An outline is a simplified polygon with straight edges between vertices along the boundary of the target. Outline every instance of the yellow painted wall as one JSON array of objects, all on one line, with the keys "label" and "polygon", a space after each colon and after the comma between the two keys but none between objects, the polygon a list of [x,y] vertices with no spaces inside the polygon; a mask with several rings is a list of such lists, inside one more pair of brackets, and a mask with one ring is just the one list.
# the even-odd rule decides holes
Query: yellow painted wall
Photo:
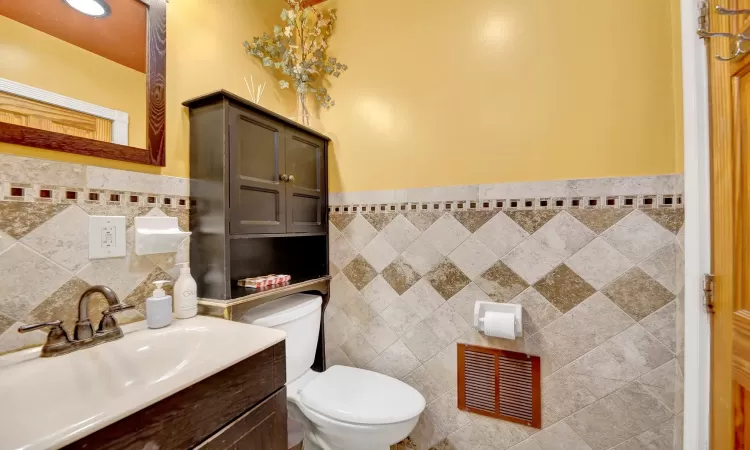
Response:
[{"label": "yellow painted wall", "polygon": [[[141,73],[13,20],[0,15],[0,77],[91,103],[129,113],[129,145],[142,148],[146,147],[146,75]],[[0,151],[5,151],[4,147],[0,143]]]},{"label": "yellow painted wall", "polygon": [[[314,125],[334,137],[330,168],[332,192],[442,185],[671,173],[682,170],[681,88],[677,0],[379,0],[374,8],[372,0],[330,0],[321,6],[339,8],[339,20],[330,52],[349,65],[349,71],[333,81],[331,91],[338,104],[330,111],[318,112]],[[273,75],[245,54],[240,43],[273,28],[284,0],[178,0],[168,4],[167,167],[159,168],[19,147],[10,150],[0,143],[0,151],[177,176],[188,176],[188,118],[181,101],[221,87],[245,96],[244,75],[269,82],[261,104],[285,115],[294,116],[294,93],[277,89]]]},{"label": "yellow painted wall", "polygon": [[377,0],[331,0],[323,5],[339,8],[339,20],[330,51],[349,66],[349,71],[333,82],[331,92],[338,104],[320,117],[325,128],[336,140],[330,169],[332,192],[497,182],[657,174],[682,171],[681,90],[679,68],[679,8],[677,0]]}]

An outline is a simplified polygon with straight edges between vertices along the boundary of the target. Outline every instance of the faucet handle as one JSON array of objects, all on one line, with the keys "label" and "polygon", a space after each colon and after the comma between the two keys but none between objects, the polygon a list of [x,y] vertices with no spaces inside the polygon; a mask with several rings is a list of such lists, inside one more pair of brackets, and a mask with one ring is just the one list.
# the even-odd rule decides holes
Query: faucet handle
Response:
[{"label": "faucet handle", "polygon": [[108,314],[112,314],[122,312],[128,310],[133,309],[136,307],[133,305],[126,305],[128,304],[119,303],[119,304],[111,306],[103,313]]},{"label": "faucet handle", "polygon": [[37,330],[48,327],[53,328],[49,331],[51,332],[55,331],[57,328],[61,329],[62,321],[58,320],[53,320],[55,321],[44,322],[28,325],[19,326],[18,331],[20,333],[25,333]]},{"label": "faucet handle", "polygon": [[29,325],[19,326],[18,333],[26,333],[48,327],[50,328],[46,341],[41,351],[41,357],[55,356],[67,353],[73,349],[73,345],[69,338],[67,333],[62,327],[62,321],[58,320],[45,322]]}]

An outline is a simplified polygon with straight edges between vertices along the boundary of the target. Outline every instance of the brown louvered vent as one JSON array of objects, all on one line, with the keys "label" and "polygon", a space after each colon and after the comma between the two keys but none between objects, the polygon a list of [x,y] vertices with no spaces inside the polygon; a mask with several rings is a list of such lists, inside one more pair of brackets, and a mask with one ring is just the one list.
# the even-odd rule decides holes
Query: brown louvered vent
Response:
[{"label": "brown louvered vent", "polygon": [[458,344],[458,409],[510,421],[541,429],[541,386],[540,357],[522,353],[487,347],[464,344]]}]

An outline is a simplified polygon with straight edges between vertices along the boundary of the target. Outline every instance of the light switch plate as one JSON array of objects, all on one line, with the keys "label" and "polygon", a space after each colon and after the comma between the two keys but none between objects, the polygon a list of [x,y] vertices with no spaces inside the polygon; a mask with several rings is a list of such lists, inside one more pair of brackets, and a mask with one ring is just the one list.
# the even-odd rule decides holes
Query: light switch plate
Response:
[{"label": "light switch plate", "polygon": [[89,259],[99,259],[126,256],[126,216],[90,216],[89,223]]}]

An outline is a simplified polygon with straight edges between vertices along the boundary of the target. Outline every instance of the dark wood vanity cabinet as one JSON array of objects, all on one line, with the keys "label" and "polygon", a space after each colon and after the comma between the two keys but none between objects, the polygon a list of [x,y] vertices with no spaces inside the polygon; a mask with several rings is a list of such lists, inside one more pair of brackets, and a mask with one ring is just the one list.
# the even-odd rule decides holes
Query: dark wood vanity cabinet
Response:
[{"label": "dark wood vanity cabinet", "polygon": [[64,450],[142,450],[146,449],[179,450],[194,448],[209,450],[287,450],[287,414],[285,342],[283,341],[133,414],[66,446]]},{"label": "dark wood vanity cabinet", "polygon": [[272,274],[290,274],[294,283],[328,277],[328,201],[327,156],[329,139],[320,133],[225,91],[219,91],[182,103],[189,108],[190,122],[191,222],[191,259],[192,273],[198,284],[198,295],[203,298],[225,300],[247,296],[248,291],[237,287],[237,279]]}]

